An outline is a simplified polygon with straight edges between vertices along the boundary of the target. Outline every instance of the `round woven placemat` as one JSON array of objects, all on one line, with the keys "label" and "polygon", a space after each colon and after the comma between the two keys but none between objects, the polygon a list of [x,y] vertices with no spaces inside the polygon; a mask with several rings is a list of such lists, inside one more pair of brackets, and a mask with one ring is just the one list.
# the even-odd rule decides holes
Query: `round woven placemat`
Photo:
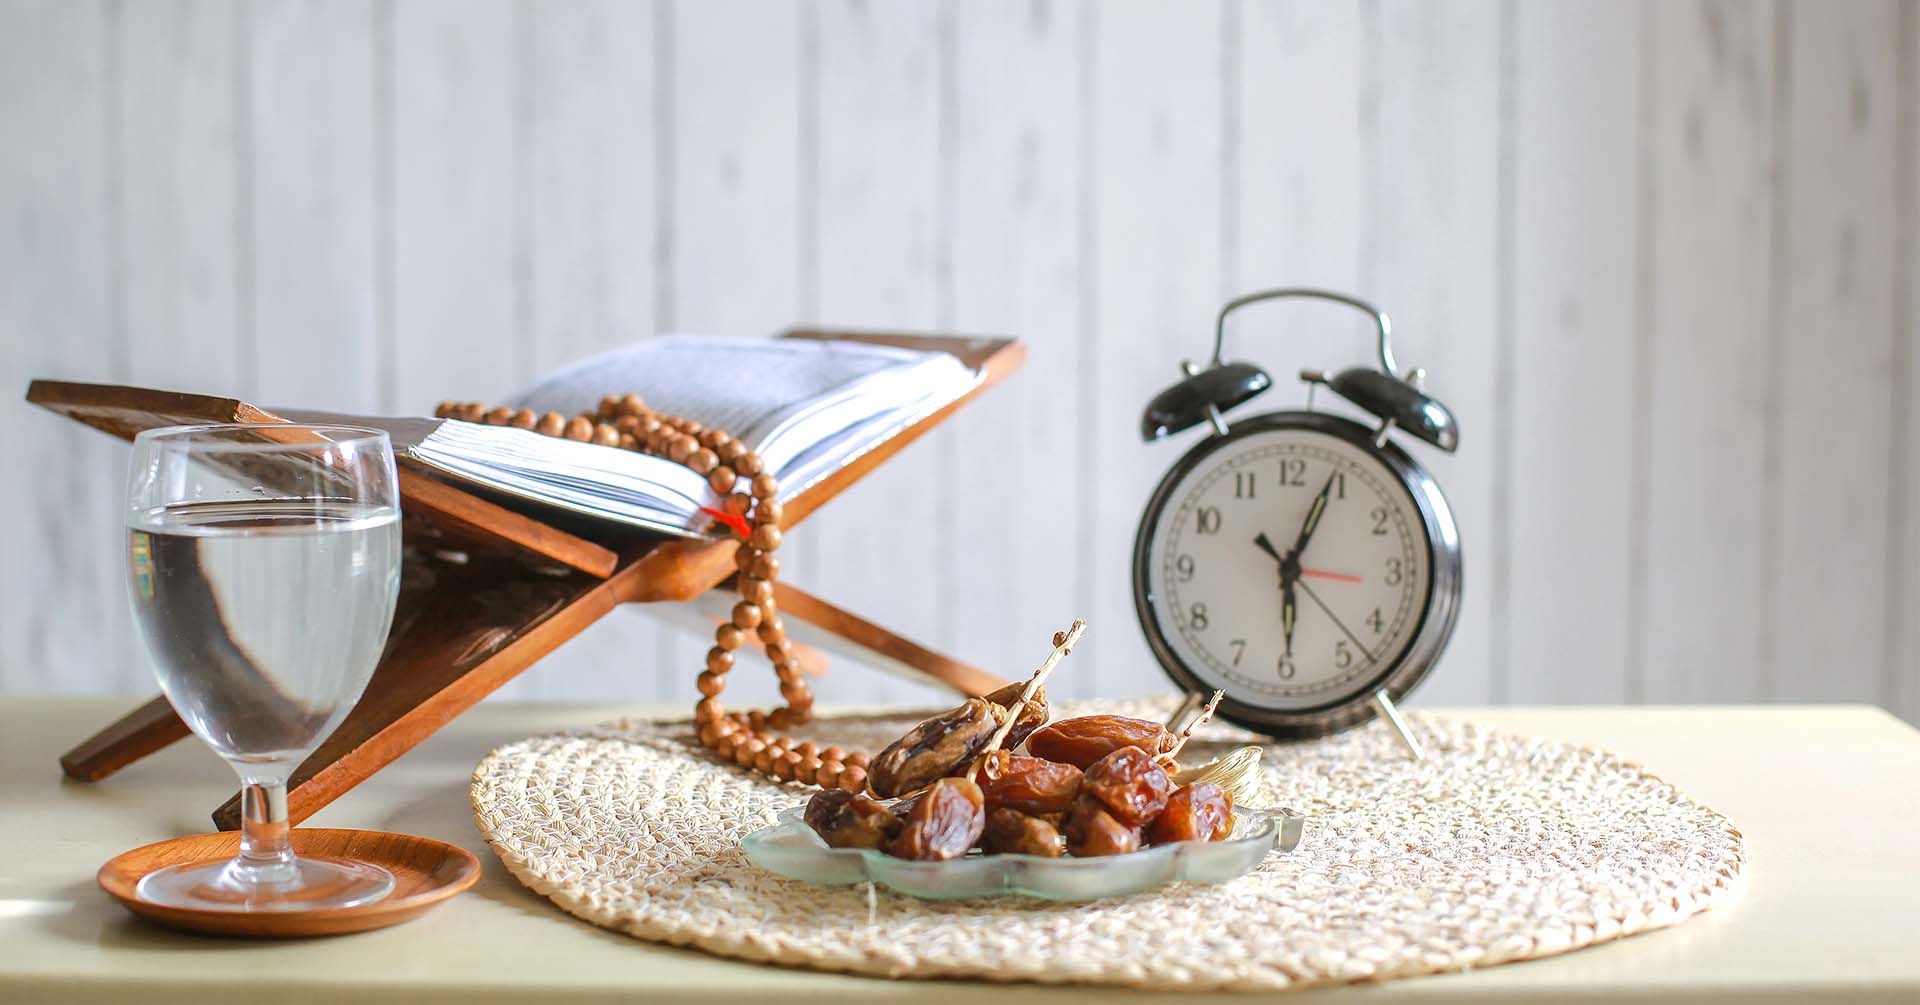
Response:
[{"label": "round woven placemat", "polygon": [[[1728,820],[1642,769],[1603,751],[1503,734],[1460,721],[1421,715],[1412,718],[1430,753],[1423,764],[1408,761],[1378,724],[1320,741],[1269,748],[1254,805],[1290,806],[1311,815],[1301,847],[1226,885],[1178,884],[1126,898],[1072,905],[1014,897],[929,903],[881,889],[817,886],[780,878],[749,863],[738,841],[807,797],[809,789],[762,780],[697,750],[685,723],[617,722],[579,734],[534,738],[499,749],[476,767],[471,792],[478,827],[515,877],[577,917],[636,937],[750,960],[877,975],[1107,984],[1156,989],[1276,989],[1437,973],[1549,955],[1676,923],[1712,905],[1735,887],[1742,864],[1741,836]],[[917,720],[913,716],[823,720],[818,736],[875,750]],[[1220,750],[1232,744],[1234,731],[1221,727],[1203,735]]]}]

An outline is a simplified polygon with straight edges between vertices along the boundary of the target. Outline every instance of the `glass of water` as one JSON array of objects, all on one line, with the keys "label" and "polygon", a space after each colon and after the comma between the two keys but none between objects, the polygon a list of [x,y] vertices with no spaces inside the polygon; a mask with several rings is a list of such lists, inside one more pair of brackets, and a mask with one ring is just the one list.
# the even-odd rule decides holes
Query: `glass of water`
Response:
[{"label": "glass of water", "polygon": [[171,426],[136,436],[129,479],[128,551],[132,606],[159,682],[172,706],[195,733],[233,766],[241,780],[242,828],[239,854],[231,860],[183,864],[154,872],[139,883],[141,897],[171,906],[232,911],[287,911],[351,907],[376,901],[393,891],[394,877],[379,866],[340,859],[295,856],[285,800],[288,775],[343,721],[370,679],[389,633],[399,586],[401,543],[395,462],[387,433],[353,427],[291,424]]}]

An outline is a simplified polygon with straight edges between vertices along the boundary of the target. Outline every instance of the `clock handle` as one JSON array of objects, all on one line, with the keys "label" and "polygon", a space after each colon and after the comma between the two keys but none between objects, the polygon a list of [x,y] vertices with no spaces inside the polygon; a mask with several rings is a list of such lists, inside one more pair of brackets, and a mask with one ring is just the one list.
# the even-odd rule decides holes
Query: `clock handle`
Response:
[{"label": "clock handle", "polygon": [[1289,287],[1272,289],[1245,294],[1227,302],[1221,309],[1216,322],[1216,336],[1211,362],[1212,368],[1223,365],[1224,329],[1227,318],[1235,310],[1255,303],[1272,300],[1296,298],[1318,299],[1348,306],[1366,313],[1373,319],[1378,333],[1378,354],[1381,367],[1386,374],[1398,380],[1405,380],[1398,370],[1390,343],[1391,323],[1387,314],[1371,304],[1356,297],[1325,289],[1304,287]]}]

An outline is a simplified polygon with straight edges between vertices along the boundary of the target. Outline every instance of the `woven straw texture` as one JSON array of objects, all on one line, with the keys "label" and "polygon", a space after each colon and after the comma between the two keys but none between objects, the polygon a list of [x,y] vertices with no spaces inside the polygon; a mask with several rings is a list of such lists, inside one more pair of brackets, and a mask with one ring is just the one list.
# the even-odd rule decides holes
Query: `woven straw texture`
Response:
[{"label": "woven straw texture", "polygon": [[[479,828],[514,876],[580,919],[641,938],[755,961],[895,977],[963,977],[1178,990],[1293,988],[1444,972],[1554,954],[1678,922],[1721,900],[1738,884],[1742,839],[1729,821],[1640,768],[1602,751],[1506,735],[1459,721],[1413,716],[1430,756],[1412,764],[1379,724],[1311,743],[1268,749],[1254,805],[1290,806],[1311,816],[1298,852],[1272,855],[1259,870],[1225,885],[1178,884],[1127,898],[1060,905],[1020,897],[926,903],[887,890],[807,885],[759,870],[740,851],[740,838],[806,798],[811,789],[765,781],[695,750],[686,724],[617,722],[580,734],[534,738],[494,751],[475,770],[471,795]],[[918,718],[848,717],[821,722],[816,737],[875,750]],[[1231,747],[1235,732],[1217,727],[1195,738],[1200,757]],[[1150,715],[1165,709],[1135,703],[1129,710]]]}]

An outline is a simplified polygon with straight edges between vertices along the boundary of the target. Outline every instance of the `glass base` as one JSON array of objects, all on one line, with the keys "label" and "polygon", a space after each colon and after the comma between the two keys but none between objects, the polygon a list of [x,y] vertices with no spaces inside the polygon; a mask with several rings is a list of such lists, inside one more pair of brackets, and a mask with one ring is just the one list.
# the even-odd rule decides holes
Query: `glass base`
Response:
[{"label": "glass base", "polygon": [[187,909],[238,912],[280,912],[347,909],[374,903],[390,895],[396,886],[394,876],[384,868],[368,863],[325,857],[301,857],[258,864],[241,859],[188,863],[157,870],[139,880],[137,896],[152,903]]}]

